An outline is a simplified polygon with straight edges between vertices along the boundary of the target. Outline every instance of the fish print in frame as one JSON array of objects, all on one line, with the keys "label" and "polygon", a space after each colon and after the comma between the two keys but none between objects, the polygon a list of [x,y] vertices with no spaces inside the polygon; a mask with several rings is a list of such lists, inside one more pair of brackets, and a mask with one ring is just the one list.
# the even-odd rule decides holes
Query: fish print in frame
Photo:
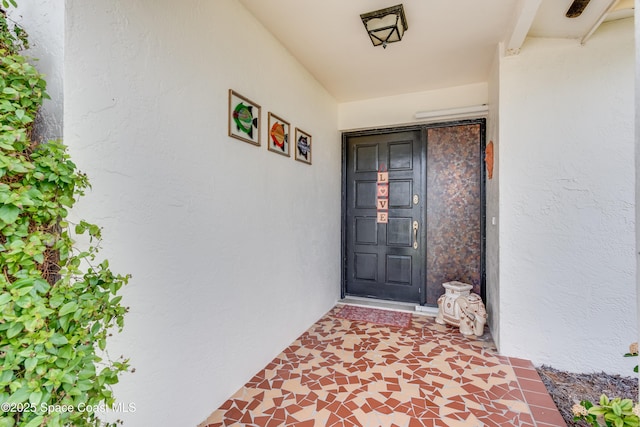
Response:
[{"label": "fish print in frame", "polygon": [[234,91],[230,88],[229,93],[229,136],[255,145],[260,146],[260,134],[261,112],[261,106]]},{"label": "fish print in frame", "polygon": [[312,138],[310,134],[296,127],[295,134],[296,135],[295,142],[295,159],[304,163],[311,165],[312,161]]},{"label": "fish print in frame", "polygon": [[268,150],[285,156],[290,157],[290,124],[271,112],[269,112],[268,123]]}]

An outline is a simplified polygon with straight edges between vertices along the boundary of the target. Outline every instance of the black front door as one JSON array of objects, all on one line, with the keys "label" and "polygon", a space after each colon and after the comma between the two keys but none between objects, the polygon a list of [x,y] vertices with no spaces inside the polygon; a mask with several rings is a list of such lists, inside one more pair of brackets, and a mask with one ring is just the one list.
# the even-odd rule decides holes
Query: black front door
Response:
[{"label": "black front door", "polygon": [[[345,137],[344,163],[345,173],[343,256],[344,265],[343,290],[345,294],[421,304],[425,302],[425,277],[424,212],[425,154],[423,130],[415,129],[375,134],[357,134]],[[380,194],[380,172],[388,172],[387,194]]]}]

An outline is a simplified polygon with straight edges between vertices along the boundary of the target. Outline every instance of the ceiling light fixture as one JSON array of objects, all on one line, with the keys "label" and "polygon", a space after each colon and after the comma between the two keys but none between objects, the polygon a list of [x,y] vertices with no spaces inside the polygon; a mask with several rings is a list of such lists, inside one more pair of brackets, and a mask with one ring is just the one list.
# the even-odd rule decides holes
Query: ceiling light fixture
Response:
[{"label": "ceiling light fixture", "polygon": [[566,13],[566,17],[569,18],[574,18],[579,17],[590,2],[592,0],[574,0]]},{"label": "ceiling light fixture", "polygon": [[408,27],[402,3],[398,5],[360,15],[364,25],[374,46],[382,45],[385,49],[388,43],[396,42],[401,40]]}]

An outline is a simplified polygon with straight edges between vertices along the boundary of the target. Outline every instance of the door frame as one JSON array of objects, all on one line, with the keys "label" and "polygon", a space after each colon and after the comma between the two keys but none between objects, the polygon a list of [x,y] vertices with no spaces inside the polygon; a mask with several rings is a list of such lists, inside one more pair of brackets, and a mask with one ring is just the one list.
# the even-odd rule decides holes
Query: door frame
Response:
[{"label": "door frame", "polygon": [[[366,130],[343,133],[342,160],[342,198],[341,245],[342,264],[341,281],[341,294],[343,299],[347,292],[347,286],[348,268],[347,263],[349,255],[346,250],[348,241],[347,230],[347,189],[349,184],[347,180],[347,160],[348,150],[347,143],[350,138],[377,136],[405,133],[413,133],[412,137],[419,149],[421,166],[419,176],[416,180],[423,187],[426,183],[427,178],[426,169],[426,144],[424,144],[426,137],[426,129],[421,126],[406,126],[402,127]],[[419,221],[420,227],[416,237],[420,253],[426,258],[426,221],[426,204],[421,203],[420,212],[413,218]],[[425,293],[426,287],[426,263],[420,262],[417,271],[421,281],[417,281],[418,299],[413,301],[414,304],[424,305],[427,297]],[[386,301],[402,301],[391,298]],[[418,197],[423,197],[421,192]],[[420,135],[416,139],[416,133]],[[412,256],[413,260],[417,259]]]},{"label": "door frame", "polygon": [[[458,120],[391,127],[374,128],[342,132],[341,163],[341,284],[341,299],[346,298],[347,262],[346,244],[347,240],[346,232],[347,210],[347,139],[351,137],[380,135],[408,131],[421,131],[421,143],[426,145],[421,151],[421,161],[423,165],[420,178],[422,182],[423,193],[419,196],[426,201],[427,179],[427,161],[426,156],[428,143],[427,136],[427,130],[433,128],[480,124],[480,133],[479,154],[481,159],[480,166],[481,177],[480,182],[480,252],[481,274],[481,298],[486,303],[486,165],[484,158],[486,143],[486,118]],[[426,215],[427,211],[426,206],[421,214],[423,232],[419,233],[421,247],[425,247],[427,239],[426,230],[427,219]],[[426,299],[426,280],[421,284],[420,297],[420,305],[425,305]],[[426,258],[422,268],[426,269]]]}]

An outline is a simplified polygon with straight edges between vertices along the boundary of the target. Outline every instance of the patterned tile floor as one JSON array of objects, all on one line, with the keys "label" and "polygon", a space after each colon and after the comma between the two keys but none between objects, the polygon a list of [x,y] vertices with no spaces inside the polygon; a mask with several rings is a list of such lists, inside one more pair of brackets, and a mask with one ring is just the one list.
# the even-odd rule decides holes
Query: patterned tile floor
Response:
[{"label": "patterned tile floor", "polygon": [[345,319],[337,316],[343,306],[338,305],[311,327],[211,415],[200,427],[238,426],[287,426],[310,427],[316,426],[461,427],[498,427],[509,426],[532,427],[567,427],[531,363],[525,360],[505,357],[498,354],[489,333],[479,337],[463,337],[454,327],[438,325],[433,317],[411,314],[410,327],[389,326]]}]

